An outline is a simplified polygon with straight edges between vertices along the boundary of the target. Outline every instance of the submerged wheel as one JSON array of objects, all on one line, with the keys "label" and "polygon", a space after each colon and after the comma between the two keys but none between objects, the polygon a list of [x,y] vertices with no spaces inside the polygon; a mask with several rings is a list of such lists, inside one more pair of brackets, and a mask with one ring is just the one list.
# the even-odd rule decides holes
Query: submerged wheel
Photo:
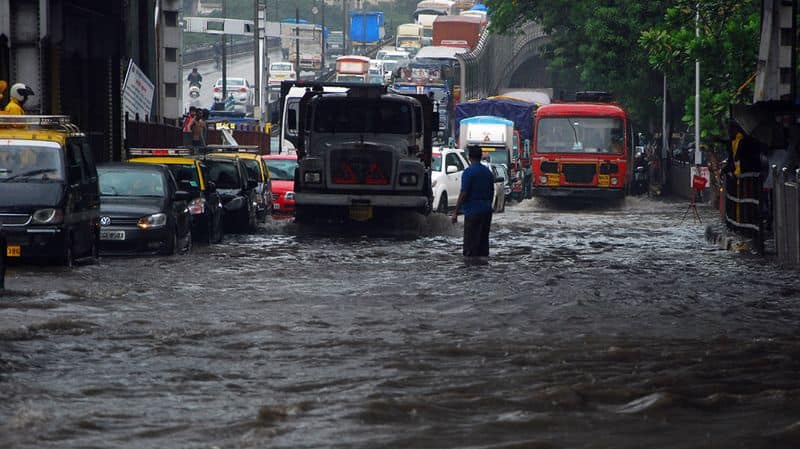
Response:
[{"label": "submerged wheel", "polygon": [[64,246],[61,258],[61,263],[67,268],[71,269],[74,265],[73,240],[71,234],[67,234],[66,238],[65,236]]},{"label": "submerged wheel", "polygon": [[448,210],[448,198],[446,193],[443,193],[441,197],[437,208],[437,212],[445,214],[447,214]]}]

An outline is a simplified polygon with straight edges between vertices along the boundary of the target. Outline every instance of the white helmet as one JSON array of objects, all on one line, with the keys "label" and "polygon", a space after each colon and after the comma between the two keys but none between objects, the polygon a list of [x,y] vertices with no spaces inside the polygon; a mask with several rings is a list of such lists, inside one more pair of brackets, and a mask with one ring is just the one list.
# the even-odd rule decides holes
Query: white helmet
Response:
[{"label": "white helmet", "polygon": [[24,104],[27,99],[29,95],[35,95],[32,89],[21,83],[16,83],[11,87],[10,92],[11,97],[17,100],[20,104]]}]

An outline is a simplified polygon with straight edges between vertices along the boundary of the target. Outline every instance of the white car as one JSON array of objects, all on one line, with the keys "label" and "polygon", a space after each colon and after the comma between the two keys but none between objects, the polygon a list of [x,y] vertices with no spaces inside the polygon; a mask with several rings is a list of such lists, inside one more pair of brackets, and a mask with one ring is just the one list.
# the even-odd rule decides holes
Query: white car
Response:
[{"label": "white car", "polygon": [[[493,212],[501,213],[505,211],[506,183],[507,171],[504,165],[500,164],[493,164],[484,162],[484,164],[489,166],[495,179],[494,186],[494,196],[492,204]],[[510,187],[508,192],[510,194]]]},{"label": "white car", "polygon": [[280,88],[281,82],[289,80],[296,80],[296,75],[293,64],[288,62],[275,62],[270,64],[269,71],[269,77],[268,84],[270,89],[275,89]]},{"label": "white car", "polygon": [[[253,103],[253,88],[245,78],[239,78],[227,77],[227,97],[232,95],[237,106],[251,106]],[[213,98],[215,102],[223,101],[222,94],[222,79],[219,79],[215,84],[213,88]]]},{"label": "white car", "polygon": [[434,150],[432,158],[432,166],[431,179],[433,194],[433,209],[438,212],[447,213],[449,209],[454,208],[460,192],[462,175],[468,164],[464,158],[462,149],[452,148],[443,148],[440,150]]}]

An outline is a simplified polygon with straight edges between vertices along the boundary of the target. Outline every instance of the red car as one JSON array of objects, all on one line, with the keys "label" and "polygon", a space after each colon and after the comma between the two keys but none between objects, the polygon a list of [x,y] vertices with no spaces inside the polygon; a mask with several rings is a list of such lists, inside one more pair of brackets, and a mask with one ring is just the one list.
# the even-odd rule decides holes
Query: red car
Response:
[{"label": "red car", "polygon": [[271,179],[273,200],[273,216],[293,216],[295,211],[294,188],[294,176],[297,165],[297,157],[293,154],[280,154],[278,155],[265,155],[261,158],[267,163],[271,175]]}]

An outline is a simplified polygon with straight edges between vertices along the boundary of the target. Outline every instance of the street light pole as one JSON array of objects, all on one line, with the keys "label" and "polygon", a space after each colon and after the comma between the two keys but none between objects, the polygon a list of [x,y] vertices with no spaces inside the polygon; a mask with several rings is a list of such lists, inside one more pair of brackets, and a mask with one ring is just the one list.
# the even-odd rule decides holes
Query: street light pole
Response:
[{"label": "street light pole", "polygon": [[[695,158],[694,162],[697,166],[702,163],[702,155],[700,149],[700,63],[698,58],[695,63],[695,103],[694,107],[695,121]],[[696,37],[699,41],[700,33],[700,29],[699,25],[700,21],[700,3],[697,1],[696,8],[697,6],[696,15]]]},{"label": "street light pole", "polygon": [[254,43],[254,74],[253,83],[256,84],[255,94],[254,117],[257,120],[261,120],[261,95],[260,95],[262,86],[260,74],[261,68],[259,64],[261,60],[260,56],[259,25],[260,27],[259,14],[259,0],[253,0],[254,28],[253,27]]},{"label": "street light pole", "polygon": [[[222,81],[222,85],[221,102],[225,105],[227,98],[227,78],[226,45],[227,41],[226,36],[224,33],[221,36]],[[223,0],[222,5],[222,14],[223,18],[227,18],[227,0]]]}]

